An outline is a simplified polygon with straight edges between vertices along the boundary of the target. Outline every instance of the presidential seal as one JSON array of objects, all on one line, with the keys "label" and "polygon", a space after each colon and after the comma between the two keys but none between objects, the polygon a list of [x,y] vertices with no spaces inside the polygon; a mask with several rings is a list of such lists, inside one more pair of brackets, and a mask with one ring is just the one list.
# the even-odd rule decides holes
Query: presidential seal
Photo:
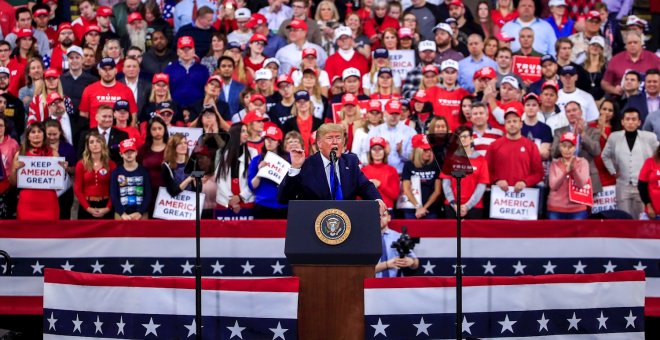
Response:
[{"label": "presidential seal", "polygon": [[330,245],[337,245],[342,243],[349,237],[351,230],[351,223],[349,218],[343,211],[336,209],[327,209],[320,213],[315,222],[315,229],[317,237],[323,242]]}]

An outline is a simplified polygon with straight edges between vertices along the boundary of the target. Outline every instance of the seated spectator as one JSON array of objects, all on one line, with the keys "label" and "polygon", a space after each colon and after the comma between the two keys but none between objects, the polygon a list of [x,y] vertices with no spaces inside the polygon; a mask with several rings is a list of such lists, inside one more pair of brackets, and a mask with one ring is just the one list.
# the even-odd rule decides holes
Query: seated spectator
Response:
[{"label": "seated spectator", "polygon": [[218,187],[216,198],[216,210],[230,210],[235,214],[248,214],[252,217],[255,198],[253,193],[248,186],[248,171],[250,162],[258,153],[247,146],[247,127],[242,123],[234,123],[229,130],[230,139],[226,147],[220,150],[220,157],[216,171],[216,176]]},{"label": "seated spectator", "polygon": [[372,137],[369,142],[368,164],[363,167],[362,171],[365,175],[374,185],[379,192],[385,204],[390,212],[394,208],[394,204],[401,192],[399,176],[395,168],[387,164],[387,159],[389,146],[386,140],[381,137]]},{"label": "seated spectator", "polygon": [[490,181],[488,170],[488,165],[485,157],[474,151],[473,142],[473,133],[472,128],[465,126],[461,126],[454,132],[458,137],[464,152],[460,157],[467,157],[473,169],[473,172],[464,177],[461,184],[460,211],[457,208],[456,200],[457,190],[457,183],[455,178],[442,173],[440,175],[442,182],[443,191],[446,198],[445,202],[445,214],[447,218],[455,218],[458,213],[461,218],[472,219],[479,219],[483,218],[483,196]]},{"label": "seated spectator", "polygon": [[75,172],[75,165],[77,161],[76,151],[73,145],[66,140],[62,126],[56,119],[50,119],[45,122],[46,136],[48,144],[53,150],[57,150],[59,156],[64,158],[68,166],[64,168],[65,174],[64,188],[57,191],[60,210],[60,219],[65,220],[71,219],[71,207],[73,204],[73,192],[72,187],[73,183],[71,178]]},{"label": "seated spectator", "polygon": [[116,169],[116,165],[110,158],[108,148],[104,138],[98,132],[94,131],[86,136],[84,150],[81,158],[76,165],[75,171],[74,192],[80,204],[78,211],[78,220],[93,219],[112,219],[112,202],[110,198],[110,183],[112,172]]},{"label": "seated spectator", "polygon": [[660,146],[656,148],[655,153],[645,161],[640,171],[638,184],[638,188],[640,195],[645,207],[645,212],[651,221],[660,219]]},{"label": "seated spectator", "polygon": [[275,126],[269,126],[265,131],[264,143],[258,155],[251,160],[248,172],[248,185],[251,191],[254,192],[255,200],[254,211],[255,219],[286,219],[288,210],[286,204],[282,204],[277,201],[278,184],[269,179],[262,178],[257,175],[261,168],[270,166],[270,164],[264,160],[266,154],[270,152],[286,160],[290,159],[288,153],[284,150],[283,135],[281,130]]},{"label": "seated spectator", "polygon": [[189,157],[188,152],[188,141],[184,135],[180,133],[176,133],[169,138],[164,154],[163,163],[161,164],[163,183],[169,195],[173,197],[178,195],[184,190],[193,190],[193,185],[194,177],[186,174],[184,170]]},{"label": "seated spectator", "polygon": [[124,164],[118,166],[112,173],[112,177],[110,183],[110,194],[115,214],[115,220],[136,220],[147,219],[149,213],[152,213],[153,209],[149,209],[153,189],[157,188],[151,184],[149,172],[142,165],[137,162],[137,146],[136,141],[129,139],[125,139],[120,144],[120,153]]},{"label": "seated spectator", "polygon": [[413,252],[402,258],[395,248],[390,245],[400,239],[401,234],[388,228],[388,225],[391,219],[390,212],[386,211],[381,213],[380,220],[382,244],[383,252],[379,261],[375,268],[377,278],[390,277],[395,277],[399,276],[401,270],[405,269],[409,269],[413,270],[419,268],[419,260]]},{"label": "seated spectator", "polygon": [[[19,194],[16,215],[16,220],[58,220],[60,212],[56,190],[26,189],[21,189]],[[13,157],[13,166],[9,178],[10,183],[15,186],[18,180],[17,175],[18,171],[25,166],[24,162],[19,160],[19,156],[49,157],[59,157],[58,151],[49,147],[46,137],[46,132],[44,124],[39,121],[28,126],[22,139],[21,147]],[[64,168],[69,167],[65,160],[59,164]]]},{"label": "seated spectator", "polygon": [[555,220],[567,220],[586,219],[588,214],[586,205],[574,202],[569,199],[569,192],[572,186],[579,188],[583,188],[588,184],[589,176],[589,164],[584,158],[575,156],[576,151],[577,137],[573,132],[565,132],[560,136],[559,149],[562,156],[554,160],[550,165],[549,180],[549,186],[550,190],[547,205],[547,213],[548,219]]},{"label": "seated spectator", "polygon": [[[441,195],[440,168],[434,157],[431,147],[425,135],[417,134],[412,139],[413,149],[410,161],[405,161],[401,178],[403,181],[403,193],[411,204],[416,208],[413,209],[403,209],[404,219],[438,219],[438,213],[437,202]],[[413,188],[413,182],[417,183]],[[417,200],[421,197],[421,201]]]}]

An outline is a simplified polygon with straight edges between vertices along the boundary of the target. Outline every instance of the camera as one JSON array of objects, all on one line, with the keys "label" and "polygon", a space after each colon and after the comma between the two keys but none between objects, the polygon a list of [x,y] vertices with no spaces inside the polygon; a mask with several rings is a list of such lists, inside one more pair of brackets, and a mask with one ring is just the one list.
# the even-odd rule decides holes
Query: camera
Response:
[{"label": "camera", "polygon": [[396,249],[398,253],[400,258],[406,257],[414,248],[416,242],[411,238],[407,232],[407,227],[402,227],[402,231],[401,235],[397,241],[395,241],[391,244],[391,248]]}]

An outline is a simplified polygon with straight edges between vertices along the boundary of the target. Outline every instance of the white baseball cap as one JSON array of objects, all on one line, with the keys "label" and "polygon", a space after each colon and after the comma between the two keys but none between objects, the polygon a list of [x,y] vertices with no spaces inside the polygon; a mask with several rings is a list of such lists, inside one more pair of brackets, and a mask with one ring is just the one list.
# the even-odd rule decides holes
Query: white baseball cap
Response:
[{"label": "white baseball cap", "polygon": [[342,80],[345,80],[350,77],[353,76],[360,78],[361,77],[360,72],[357,68],[355,68],[351,67],[344,70],[342,74]]},{"label": "white baseball cap", "polygon": [[444,60],[441,64],[441,71],[443,71],[448,68],[453,68],[458,71],[459,69],[459,63],[456,61],[452,59],[446,59],[448,60]]},{"label": "white baseball cap", "polygon": [[81,47],[74,45],[73,45],[67,49],[67,56],[72,53],[77,53],[81,56],[84,56],[83,50]]},{"label": "white baseball cap", "polygon": [[597,35],[593,37],[592,37],[589,42],[590,46],[592,44],[596,44],[600,46],[604,49],[605,47],[605,41],[604,37]]},{"label": "white baseball cap", "polygon": [[432,41],[428,40],[423,40],[425,41],[421,41],[418,46],[418,51],[420,52],[429,51],[436,51],[436,43]]},{"label": "white baseball cap", "polygon": [[276,58],[269,58],[264,61],[263,66],[264,67],[268,66],[270,63],[274,63],[279,67],[281,66],[280,61]]},{"label": "white baseball cap", "polygon": [[255,72],[255,81],[260,80],[271,80],[272,78],[272,74],[271,70],[263,68],[261,68]]},{"label": "white baseball cap", "polygon": [[506,76],[502,78],[501,84],[500,86],[506,83],[510,84],[512,86],[517,89],[520,89],[520,85],[518,81],[515,77],[511,76]]},{"label": "white baseball cap", "polygon": [[550,7],[557,6],[567,6],[567,2],[566,4],[565,0],[551,0],[548,2],[548,6]]},{"label": "white baseball cap", "polygon": [[340,26],[336,28],[334,32],[334,40],[335,42],[343,36],[353,37],[352,36],[352,31],[349,27],[345,26]]},{"label": "white baseball cap", "polygon": [[243,7],[245,8],[241,8],[235,11],[235,19],[238,20],[249,20],[251,17],[251,11],[247,8]]},{"label": "white baseball cap", "polygon": [[435,34],[437,30],[441,30],[445,31],[451,36],[453,35],[453,31],[450,25],[446,23],[442,22],[440,23],[439,23],[432,29],[433,33]]}]

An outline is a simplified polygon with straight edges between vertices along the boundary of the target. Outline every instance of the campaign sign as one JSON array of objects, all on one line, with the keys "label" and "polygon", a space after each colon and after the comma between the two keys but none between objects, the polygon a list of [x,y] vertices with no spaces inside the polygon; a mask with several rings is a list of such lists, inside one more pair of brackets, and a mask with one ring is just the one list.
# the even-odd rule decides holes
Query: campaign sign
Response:
[{"label": "campaign sign", "polygon": [[173,126],[168,128],[168,132],[170,137],[177,133],[180,133],[186,137],[188,145],[188,150],[189,156],[196,145],[200,137],[203,133],[203,128],[197,128],[177,127]]},{"label": "campaign sign", "polygon": [[[196,207],[195,192],[191,191],[185,190],[176,196],[172,197],[164,187],[160,187],[157,196],[153,217],[158,219],[171,220],[194,220]],[[202,206],[205,199],[205,194],[200,192],[200,206]],[[199,213],[201,218],[201,208]]]},{"label": "campaign sign", "polygon": [[533,188],[526,188],[516,193],[513,186],[509,186],[509,189],[506,193],[494,184],[491,188],[490,218],[517,220],[537,220],[538,211],[539,189]]},{"label": "campaign sign", "polygon": [[[415,199],[418,203],[423,204],[421,193],[421,180],[419,176],[413,175],[411,178],[411,190],[413,195]],[[416,209],[415,207],[405,194],[402,193],[399,197],[396,203],[396,207],[399,209]]]},{"label": "campaign sign", "polygon": [[214,209],[214,217],[216,220],[233,221],[254,220],[254,213],[253,209],[249,208],[242,208],[237,214],[231,209]]},{"label": "campaign sign", "polygon": [[[331,108],[333,115],[333,123],[340,123],[342,119],[340,115],[339,114],[342,108],[342,103],[333,103],[331,104]],[[361,100],[358,102],[360,113],[360,117],[364,118],[365,117],[368,109],[370,100]],[[387,100],[381,100],[382,103],[383,101],[383,106]]]},{"label": "campaign sign", "polygon": [[65,170],[58,164],[66,159],[62,157],[45,157],[23,156],[19,156],[18,160],[26,165],[18,170],[17,175],[18,180],[17,185],[18,188],[40,189],[54,189],[56,190],[65,188]]},{"label": "campaign sign", "polygon": [[267,165],[259,169],[257,176],[262,178],[271,180],[279,185],[284,178],[287,174],[291,166],[291,164],[276,154],[272,152],[267,152],[267,153],[263,160]]},{"label": "campaign sign", "polygon": [[611,185],[609,186],[604,186],[601,192],[595,193],[593,200],[592,213],[594,214],[609,210],[617,210],[616,193],[616,185]]},{"label": "campaign sign", "polygon": [[513,73],[521,77],[525,81],[529,81],[534,82],[542,78],[540,60],[542,59],[539,57],[515,56],[513,58]]},{"label": "campaign sign", "polygon": [[571,202],[588,206],[593,206],[594,201],[593,198],[593,191],[590,178],[587,182],[583,187],[577,186],[574,179],[570,177],[569,195],[569,199]]},{"label": "campaign sign", "polygon": [[389,58],[392,70],[394,72],[399,75],[400,79],[405,79],[408,72],[412,70],[415,66],[415,50],[389,50]]}]

